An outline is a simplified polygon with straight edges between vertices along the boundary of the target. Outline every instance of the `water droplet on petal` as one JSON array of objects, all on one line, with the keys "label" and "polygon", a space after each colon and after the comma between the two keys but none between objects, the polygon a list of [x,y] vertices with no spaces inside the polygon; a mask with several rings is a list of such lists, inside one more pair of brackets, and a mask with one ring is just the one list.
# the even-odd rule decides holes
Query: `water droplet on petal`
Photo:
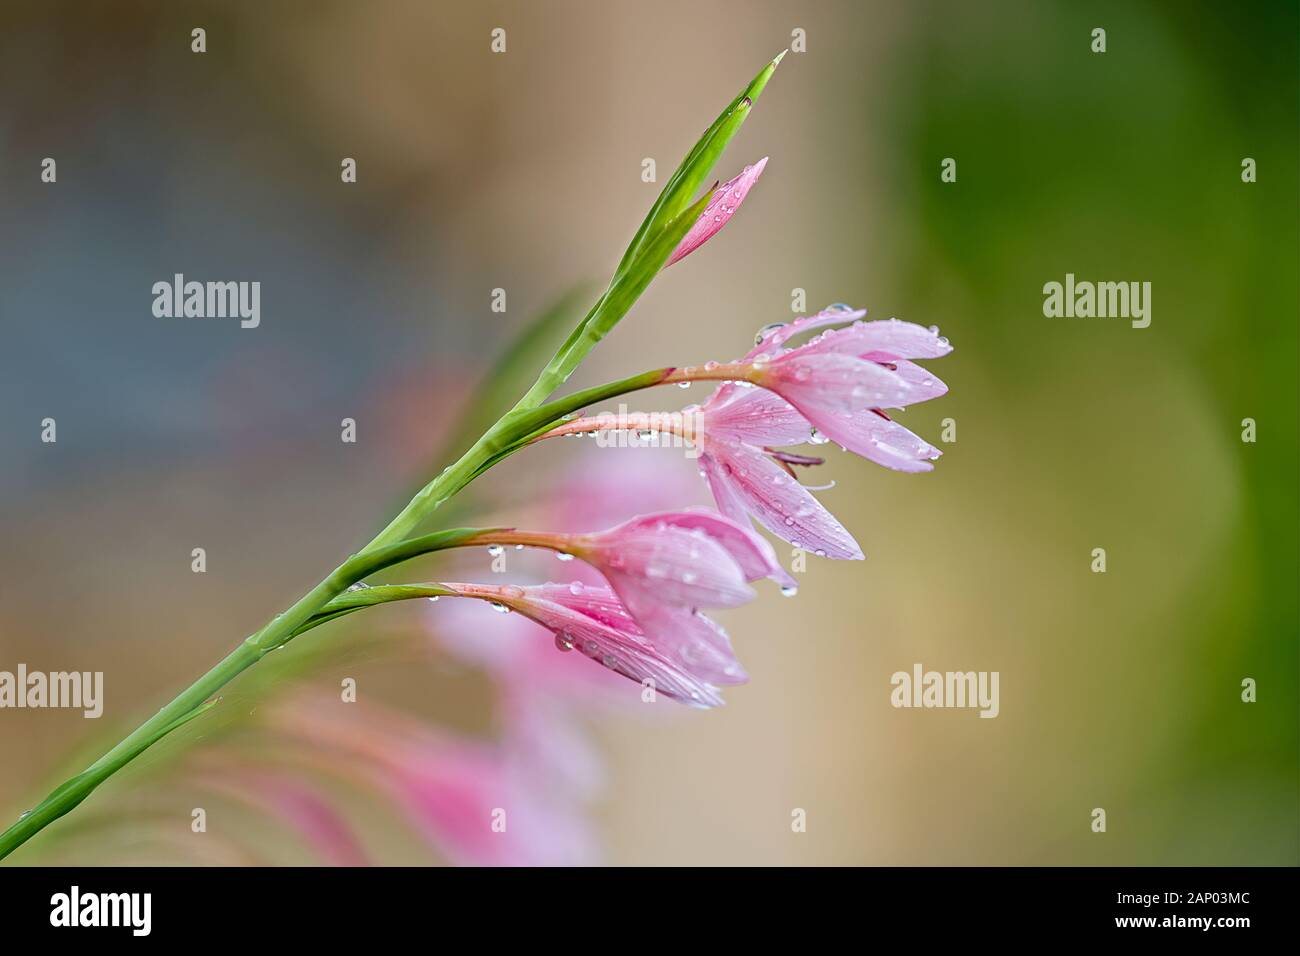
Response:
[{"label": "water droplet on petal", "polygon": [[759,329],[755,337],[755,345],[761,344],[763,340],[776,331],[785,327],[785,323],[778,323],[767,324]]},{"label": "water droplet on petal", "polygon": [[685,381],[677,383],[677,387],[684,389],[690,388],[692,383],[689,381]]},{"label": "water droplet on petal", "polygon": [[584,592],[585,587],[581,581],[573,581],[569,586],[569,592],[575,596],[580,595]]},{"label": "water droplet on petal", "polygon": [[501,602],[491,601],[488,605],[495,611],[502,614],[509,613],[510,608]]},{"label": "water droplet on petal", "polygon": [[566,562],[571,561],[575,558],[573,555],[565,552],[556,552],[556,558],[561,561]]},{"label": "water droplet on petal", "polygon": [[572,650],[574,646],[574,642],[568,635],[561,632],[557,632],[554,637],[554,641],[556,649],[562,652],[568,652]]},{"label": "water droplet on petal", "polygon": [[490,556],[495,558],[503,554],[504,550],[503,546],[499,544],[492,544],[487,546],[487,551]]},{"label": "water droplet on petal", "polygon": [[781,587],[781,594],[785,597],[794,597],[798,592],[798,587],[794,585],[785,585]]},{"label": "water droplet on petal", "polygon": [[428,601],[432,602],[436,602],[440,599],[438,595],[435,595],[433,596],[428,597]]},{"label": "water droplet on petal", "polygon": [[830,441],[826,436],[821,434],[815,429],[810,431],[809,442],[816,445],[824,444]]}]

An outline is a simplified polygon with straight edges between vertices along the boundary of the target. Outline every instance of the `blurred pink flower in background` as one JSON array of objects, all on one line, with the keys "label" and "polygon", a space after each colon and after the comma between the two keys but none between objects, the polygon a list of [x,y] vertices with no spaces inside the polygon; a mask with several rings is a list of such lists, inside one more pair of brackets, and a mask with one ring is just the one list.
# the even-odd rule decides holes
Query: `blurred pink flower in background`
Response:
[{"label": "blurred pink flower in background", "polygon": [[346,704],[324,697],[300,697],[275,707],[271,726],[314,747],[332,759],[333,769],[385,795],[401,808],[408,822],[452,864],[484,866],[579,865],[596,861],[597,843],[585,813],[585,796],[570,773],[554,773],[548,763],[538,763],[534,739],[518,740],[510,732],[494,743],[458,737],[411,718],[372,705]]},{"label": "blurred pink flower in background", "polygon": [[319,789],[288,772],[259,768],[239,759],[222,758],[207,754],[197,762],[200,769],[191,779],[200,786],[238,801],[279,821],[289,829],[298,832],[323,862],[338,866],[369,866],[369,860],[347,820],[324,798]]}]

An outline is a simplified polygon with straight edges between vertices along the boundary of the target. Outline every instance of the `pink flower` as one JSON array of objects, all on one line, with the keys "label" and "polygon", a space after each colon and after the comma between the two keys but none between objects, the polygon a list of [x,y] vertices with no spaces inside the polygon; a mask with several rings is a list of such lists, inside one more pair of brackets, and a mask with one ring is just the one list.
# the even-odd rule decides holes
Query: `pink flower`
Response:
[{"label": "pink flower", "polygon": [[895,319],[866,323],[858,321],[846,328],[827,330],[800,348],[785,349],[779,344],[796,331],[865,314],[830,312],[809,318],[787,333],[780,329],[759,343],[750,360],[761,369],[750,381],[779,394],[827,438],[856,453],[893,469],[913,471],[931,470],[930,460],[938,459],[940,452],[892,421],[882,410],[915,404],[947,393],[946,384],[908,359],[941,357],[952,348],[937,332]]},{"label": "pink flower", "polygon": [[[639,695],[629,695],[627,680],[610,670],[588,665],[579,655],[558,653],[542,626],[519,614],[496,614],[480,601],[445,601],[428,605],[428,628],[438,642],[462,660],[483,668],[500,688],[502,712],[536,713],[548,721],[536,736],[555,742],[566,733],[556,729],[556,720],[568,719],[561,704],[567,702],[583,710],[641,708]],[[664,457],[641,455],[611,455],[584,442],[574,444],[568,465],[549,486],[530,491],[528,523],[573,533],[602,529],[646,508],[657,509],[704,502],[704,491],[689,473]],[[529,551],[507,552],[510,570],[543,581],[556,559]],[[583,561],[567,563],[565,577],[586,585],[605,586],[601,573]],[[468,577],[481,569],[481,557],[462,553],[459,566]],[[484,524],[499,523],[493,517]],[[509,517],[518,518],[518,508]]]},{"label": "pink flower", "polygon": [[[915,472],[931,470],[940,451],[892,420],[884,410],[936,398],[947,391],[945,384],[909,359],[940,357],[952,348],[936,331],[896,320],[861,323],[864,312],[837,307],[767,330],[755,347],[736,365],[751,367],[749,383],[764,386],[758,390],[727,381],[698,410],[702,469],[721,512],[741,522],[751,515],[780,538],[825,557],[860,560],[863,553],[850,534],[795,477],[793,467],[822,464],[822,459],[777,451],[781,447],[811,442],[835,441],[846,449],[892,469]],[[853,321],[851,327],[827,331],[799,348],[786,349],[784,343],[799,333],[824,326]]]},{"label": "pink flower", "polygon": [[769,543],[741,524],[708,510],[662,512],[635,517],[613,528],[572,538],[571,552],[597,567],[636,617],[638,605],[649,603],[696,607],[726,608],[739,606],[755,597],[749,582],[784,574]]},{"label": "pink flower", "polygon": [[728,517],[702,510],[669,512],[639,516],[606,531],[577,537],[569,549],[601,572],[651,642],[671,658],[693,668],[717,683],[740,683],[746,679],[725,636],[711,620],[697,613],[698,608],[727,608],[739,606],[755,597],[749,582],[771,577],[789,588],[794,582],[779,564],[769,543],[745,526]]},{"label": "pink flower", "polygon": [[688,638],[672,649],[661,649],[653,643],[610,588],[574,583],[533,586],[458,584],[445,585],[461,596],[485,600],[504,610],[513,610],[552,631],[556,648],[562,651],[576,650],[609,670],[643,685],[649,680],[656,692],[692,706],[709,707],[724,703],[714,683],[735,683],[744,680],[743,673],[727,674],[727,666],[735,666],[728,637],[718,625],[698,613],[690,615],[697,623]]},{"label": "pink flower", "polygon": [[669,258],[667,265],[671,265],[688,255],[721,230],[735,213],[765,168],[769,158],[765,157],[757,163],[744,169],[741,174],[718,187],[703,211]]},{"label": "pink flower", "polygon": [[[567,557],[578,557],[603,575],[621,602],[617,609],[620,619],[630,613],[639,634],[664,656],[708,682],[733,685],[746,679],[726,636],[716,624],[697,612],[701,608],[729,608],[744,604],[755,596],[748,582],[771,576],[787,587],[794,583],[779,565],[770,545],[748,528],[726,517],[704,510],[665,512],[637,517],[605,531],[585,534],[536,533],[507,529],[485,532],[479,539],[493,546],[520,545],[549,548]],[[567,602],[577,610],[591,615],[591,608]],[[581,582],[574,582],[573,594],[580,594]]]}]

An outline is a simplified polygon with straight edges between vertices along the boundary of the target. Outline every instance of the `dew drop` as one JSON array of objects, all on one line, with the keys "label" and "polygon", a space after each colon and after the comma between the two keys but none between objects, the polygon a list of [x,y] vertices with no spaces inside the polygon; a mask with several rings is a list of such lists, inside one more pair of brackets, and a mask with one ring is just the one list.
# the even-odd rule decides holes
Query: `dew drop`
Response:
[{"label": "dew drop", "polygon": [[816,445],[826,444],[829,440],[828,438],[820,433],[815,429],[810,431],[809,442]]},{"label": "dew drop", "polygon": [[354,592],[367,589],[371,586],[363,582],[356,582],[345,589],[349,592]]},{"label": "dew drop", "polygon": [[509,613],[510,609],[503,603],[495,601],[490,601],[489,606],[495,611],[504,614]]},{"label": "dew drop", "polygon": [[435,596],[431,596],[426,599],[430,602],[436,602],[440,599],[438,595],[433,595]]},{"label": "dew drop", "polygon": [[685,381],[677,383],[677,387],[684,389],[690,388],[692,383],[689,381]]},{"label": "dew drop", "polygon": [[566,562],[571,561],[575,558],[573,555],[565,552],[556,552],[556,558],[561,561]]},{"label": "dew drop", "polygon": [[761,344],[763,340],[776,331],[785,327],[785,323],[773,323],[764,326],[757,331],[755,338],[755,345]]},{"label": "dew drop", "polygon": [[499,544],[492,544],[487,546],[487,551],[490,556],[495,558],[501,556],[504,552],[503,546]]},{"label": "dew drop", "polygon": [[571,594],[576,596],[583,594],[585,587],[581,581],[574,581],[570,584],[568,589]]},{"label": "dew drop", "polygon": [[554,641],[556,649],[562,652],[568,652],[572,650],[574,646],[573,639],[566,634],[560,632],[555,634]]},{"label": "dew drop", "polygon": [[798,592],[798,587],[794,585],[785,585],[781,587],[781,594],[785,597],[794,597]]}]

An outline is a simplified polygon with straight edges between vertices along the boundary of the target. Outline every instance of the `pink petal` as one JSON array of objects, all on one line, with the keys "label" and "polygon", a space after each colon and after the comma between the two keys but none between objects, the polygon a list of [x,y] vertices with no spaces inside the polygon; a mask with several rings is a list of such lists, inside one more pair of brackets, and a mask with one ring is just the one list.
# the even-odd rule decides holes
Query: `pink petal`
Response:
[{"label": "pink petal", "polygon": [[949,354],[953,350],[946,338],[941,337],[936,329],[927,329],[919,325],[892,318],[886,321],[858,322],[846,328],[829,331],[800,349],[811,349],[823,353],[831,352],[861,356],[869,352],[884,352],[904,359],[935,358]]},{"label": "pink petal", "polygon": [[719,511],[724,515],[740,523],[750,521],[750,510],[744,497],[740,494],[738,483],[732,478],[728,466],[716,456],[706,453],[701,456],[702,473],[706,479]]},{"label": "pink petal", "polygon": [[671,265],[688,255],[722,229],[735,213],[766,166],[769,158],[765,157],[757,163],[744,169],[741,174],[717,188],[708,204],[669,258],[667,265]]},{"label": "pink petal", "polygon": [[748,677],[735,655],[728,635],[716,622],[699,612],[688,608],[663,604],[650,604],[640,609],[637,616],[656,649],[694,675],[712,684],[729,685],[745,683]]},{"label": "pink petal", "polygon": [[778,393],[821,431],[820,419],[828,415],[840,415],[868,408],[903,407],[910,402],[911,387],[901,376],[876,363],[846,354],[805,352],[806,345],[772,361],[764,376],[763,385]]},{"label": "pink petal", "polygon": [[546,627],[577,650],[609,669],[639,683],[652,679],[656,692],[692,706],[702,707],[721,706],[723,702],[716,687],[670,660],[647,641],[628,632],[610,627],[593,618],[529,592],[528,597],[517,605],[519,611]]},{"label": "pink petal", "polygon": [[914,363],[885,352],[868,352],[861,358],[879,363],[883,363],[893,366],[893,370],[909,385],[909,404],[915,404],[942,396],[948,392],[948,386],[927,369]]},{"label": "pink petal", "polygon": [[774,392],[758,388],[743,389],[735,387],[728,396],[723,396],[715,405],[712,398],[704,405],[703,413],[705,430],[729,439],[745,442],[757,446],[781,446],[805,443],[810,438],[811,425],[797,410]]},{"label": "pink petal", "polygon": [[941,455],[939,451],[898,423],[885,418],[873,411],[866,410],[841,418],[828,418],[818,423],[822,434],[852,452],[891,469],[908,472],[924,472],[933,470],[932,461]]},{"label": "pink petal", "polygon": [[712,487],[724,486],[724,497],[742,501],[745,507],[757,520],[780,538],[805,549],[836,559],[860,560],[864,555],[851,535],[817,500],[809,491],[760,451],[739,443],[710,442],[708,452],[702,457],[716,459],[705,466]]},{"label": "pink petal", "polygon": [[689,530],[661,519],[647,524],[630,523],[592,537],[595,542],[586,548],[584,556],[604,574],[634,616],[641,620],[638,611],[648,604],[664,603],[688,607],[737,607],[755,597],[738,563],[722,545],[702,532]]},{"label": "pink petal", "polygon": [[642,634],[638,624],[612,589],[603,584],[593,585],[576,581],[568,584],[549,583],[530,587],[529,592],[540,598],[585,615],[608,627],[637,636]]},{"label": "pink petal", "polygon": [[637,517],[620,527],[625,528],[630,526],[651,527],[667,524],[685,530],[702,532],[722,546],[738,564],[747,581],[756,581],[773,575],[780,568],[775,553],[767,541],[752,531],[747,517],[742,523],[703,508],[678,512],[668,512]]},{"label": "pink petal", "polygon": [[793,337],[809,330],[829,325],[840,324],[860,319],[867,314],[866,310],[853,310],[843,306],[834,306],[812,315],[799,317],[788,323],[779,325],[764,335],[744,358],[748,361],[763,353],[775,358],[784,343]]}]

